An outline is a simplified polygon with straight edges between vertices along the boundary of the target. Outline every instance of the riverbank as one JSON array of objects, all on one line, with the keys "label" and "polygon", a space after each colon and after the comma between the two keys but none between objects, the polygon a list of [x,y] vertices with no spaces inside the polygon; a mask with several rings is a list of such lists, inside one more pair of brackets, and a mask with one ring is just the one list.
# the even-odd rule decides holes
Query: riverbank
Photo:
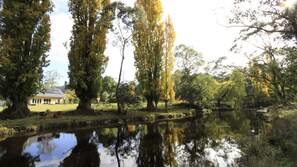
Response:
[{"label": "riverbank", "polygon": [[130,111],[125,115],[121,115],[114,111],[96,112],[91,115],[82,115],[76,114],[72,112],[62,112],[61,116],[57,118],[53,116],[55,112],[51,112],[45,116],[40,116],[40,114],[36,113],[29,117],[21,119],[11,120],[0,120],[0,136],[8,136],[21,133],[35,133],[47,131],[52,130],[59,130],[79,128],[87,127],[102,126],[111,126],[125,124],[150,123],[150,122],[163,121],[174,120],[188,118],[198,115],[195,110],[183,109],[176,109],[168,112],[163,111],[157,112],[135,111]]},{"label": "riverbank", "polygon": [[260,125],[258,121],[257,127],[260,127],[258,131],[253,133],[255,133],[255,137],[251,139],[245,138],[239,139],[245,154],[241,160],[241,166],[296,166],[297,144],[296,142],[297,138],[297,111],[296,106],[275,107],[271,107],[268,113],[259,113],[270,121],[261,124]]}]

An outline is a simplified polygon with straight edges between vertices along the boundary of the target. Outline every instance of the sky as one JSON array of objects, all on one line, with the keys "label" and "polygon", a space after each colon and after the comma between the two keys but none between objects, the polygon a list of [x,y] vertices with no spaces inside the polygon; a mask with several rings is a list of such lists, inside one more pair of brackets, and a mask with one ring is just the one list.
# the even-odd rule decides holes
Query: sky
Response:
[{"label": "sky", "polygon": [[[169,0],[161,0],[163,8],[164,19],[167,15],[171,16],[176,33],[176,40],[175,45],[184,44],[192,47],[197,51],[202,53],[205,61],[209,62],[223,56],[227,57],[229,63],[233,63],[235,65],[243,65],[247,62],[244,56],[236,55],[230,51],[234,40],[239,35],[239,30],[222,26],[227,24],[226,17],[231,11],[233,0],[185,0],[181,1]],[[54,11],[51,15],[51,42],[52,46],[49,55],[50,65],[44,71],[56,71],[61,74],[60,85],[69,80],[67,72],[69,63],[67,56],[68,50],[64,47],[63,43],[69,41],[73,22],[67,6],[68,0],[51,0],[54,4]],[[109,34],[107,39],[108,43],[105,55],[109,57],[109,62],[104,74],[111,76],[117,80],[118,76],[121,61],[119,49],[113,46],[112,45],[112,34]],[[135,80],[135,71],[133,53],[133,48],[131,45],[126,51],[126,57],[124,62],[123,75],[124,80]],[[121,0],[128,5],[133,6],[135,0]]]}]

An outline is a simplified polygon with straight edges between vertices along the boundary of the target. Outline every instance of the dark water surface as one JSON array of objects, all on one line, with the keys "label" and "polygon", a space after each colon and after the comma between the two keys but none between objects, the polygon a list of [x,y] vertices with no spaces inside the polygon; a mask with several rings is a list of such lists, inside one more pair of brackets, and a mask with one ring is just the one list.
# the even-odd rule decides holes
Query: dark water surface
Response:
[{"label": "dark water surface", "polygon": [[85,167],[100,166],[108,167],[121,166],[129,167],[136,166],[236,166],[240,165],[240,158],[244,155],[239,140],[243,138],[256,139],[258,134],[261,130],[264,121],[254,114],[247,114],[247,112],[229,112],[219,113],[217,112],[210,115],[181,121],[134,125],[125,125],[118,127],[98,128],[68,132],[55,132],[31,136],[21,136],[9,138],[0,142],[0,167],[9,166],[39,166],[46,167],[57,166],[74,167],[87,166]]}]

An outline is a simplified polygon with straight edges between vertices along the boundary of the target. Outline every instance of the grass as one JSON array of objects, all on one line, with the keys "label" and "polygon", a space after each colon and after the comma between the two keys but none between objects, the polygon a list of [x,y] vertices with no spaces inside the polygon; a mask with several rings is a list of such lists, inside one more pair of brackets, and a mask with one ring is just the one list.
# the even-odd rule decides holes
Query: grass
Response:
[{"label": "grass", "polygon": [[0,112],[2,112],[5,108],[5,106],[0,106]]},{"label": "grass", "polygon": [[[53,112],[60,111],[64,112],[77,110],[76,109],[78,105],[79,104],[56,104],[52,105],[48,104],[45,104],[41,105],[30,105],[28,106],[30,110],[30,111],[35,112],[42,112],[48,110],[52,111]],[[105,110],[103,111],[116,110],[117,108],[117,107],[116,103],[112,103],[110,104],[102,104],[96,105],[98,104],[92,104],[92,108],[96,110]],[[5,108],[4,106],[0,106],[0,112],[2,112]]]},{"label": "grass", "polygon": [[[77,104],[71,104],[49,105],[29,106],[30,110],[34,113],[30,116],[22,119],[8,120],[0,120],[0,127],[14,128],[18,131],[22,131],[28,129],[42,127],[49,129],[53,127],[62,127],[60,126],[72,127],[72,125],[79,126],[89,126],[90,124],[95,125],[110,125],[114,124],[127,122],[131,123],[138,122],[152,122],[156,120],[167,120],[178,119],[191,116],[195,114],[188,109],[184,109],[171,107],[168,113],[164,111],[163,105],[160,104],[158,112],[152,112],[142,111],[137,108],[133,108],[128,111],[125,116],[116,112],[117,107],[115,103],[113,104],[101,104],[97,105],[93,104],[92,107],[96,112],[92,115],[88,115],[80,114],[73,112],[68,112],[76,110]],[[53,118],[54,112],[56,111],[63,111],[61,118]],[[50,113],[45,117],[39,116],[38,112],[45,111],[50,109]],[[143,108],[143,105],[139,106]],[[109,123],[103,123],[107,121]]]},{"label": "grass", "polygon": [[[35,112],[45,112],[43,111],[49,110],[53,112],[60,111],[64,112],[69,111],[73,111],[77,109],[78,104],[56,104],[52,105],[48,104],[44,104],[42,105],[30,105],[28,106],[30,110],[30,111]],[[102,104],[92,104],[92,108],[96,110],[105,111],[117,110],[117,104],[115,103],[110,103],[104,104],[100,103]],[[158,108],[162,108],[161,109],[165,107],[165,104],[163,103],[159,103]],[[5,108],[5,106],[0,106],[0,112],[2,112]],[[135,109],[139,109],[142,107],[146,107],[145,106],[143,103],[140,107],[133,108]]]},{"label": "grass", "polygon": [[64,111],[62,112],[68,111],[72,111],[76,109],[77,105],[78,104],[61,104],[49,105],[43,104],[45,105],[40,105],[32,106],[34,105],[30,106],[32,105],[29,106],[30,111],[35,112],[40,112],[48,110],[55,112],[56,111]]},{"label": "grass", "polygon": [[267,127],[271,127],[264,130],[260,131],[259,135],[256,140],[244,140],[243,142],[244,144],[243,149],[245,153],[243,160],[243,166],[296,166],[297,160],[296,161],[297,149],[297,142],[296,144],[297,136],[297,109],[289,107],[283,107],[270,111],[271,115],[274,119],[270,122],[266,123]]}]

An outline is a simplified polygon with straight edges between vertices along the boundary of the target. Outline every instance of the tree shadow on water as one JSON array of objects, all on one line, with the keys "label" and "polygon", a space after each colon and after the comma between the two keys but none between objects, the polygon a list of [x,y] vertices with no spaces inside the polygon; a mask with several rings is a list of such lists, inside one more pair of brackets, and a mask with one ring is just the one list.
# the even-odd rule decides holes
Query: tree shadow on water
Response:
[{"label": "tree shadow on water", "polygon": [[60,164],[60,167],[96,167],[100,166],[100,158],[98,150],[96,144],[95,144],[89,141],[93,132],[90,130],[84,130],[82,131],[76,132],[75,135],[77,139],[77,144],[73,149],[69,156],[64,159]]}]

